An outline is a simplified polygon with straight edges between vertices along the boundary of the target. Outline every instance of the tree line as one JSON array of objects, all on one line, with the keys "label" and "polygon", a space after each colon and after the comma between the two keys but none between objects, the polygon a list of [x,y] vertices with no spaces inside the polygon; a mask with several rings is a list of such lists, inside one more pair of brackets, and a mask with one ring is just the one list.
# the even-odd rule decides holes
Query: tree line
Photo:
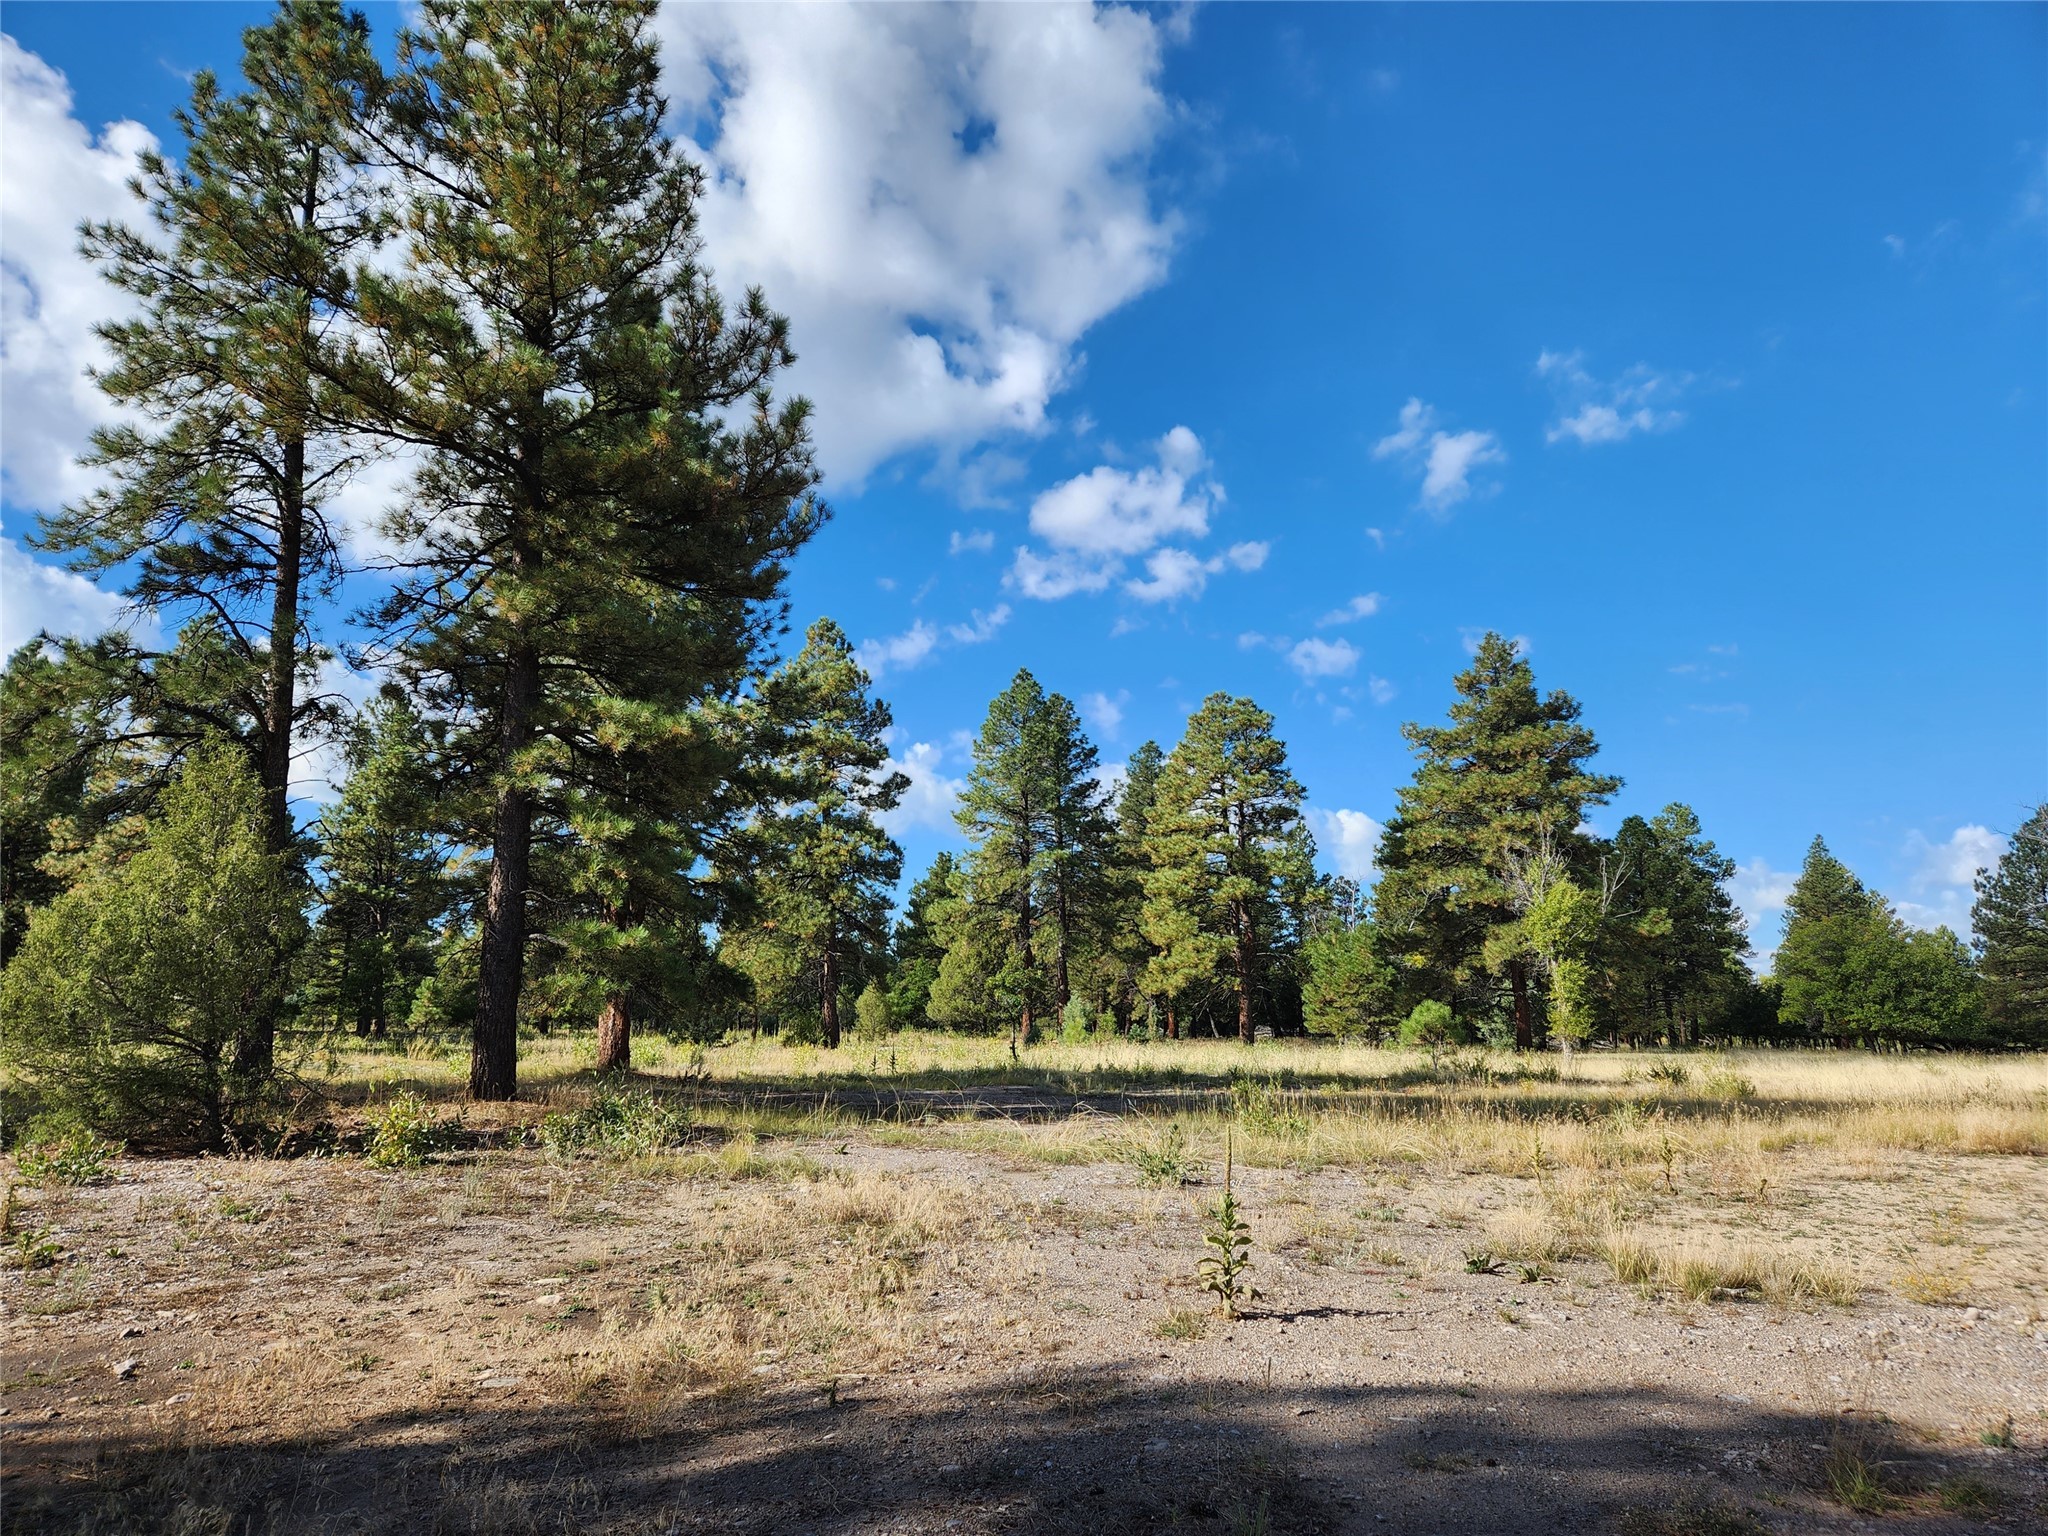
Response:
[{"label": "tree line", "polygon": [[[1618,790],[1568,694],[1539,695],[1526,660],[1496,635],[1483,642],[1443,725],[1405,727],[1418,767],[1384,833],[1373,891],[1318,873],[1303,798],[1269,714],[1249,699],[1211,695],[1173,748],[1140,747],[1112,787],[1070,701],[1022,671],[989,708],[957,815],[966,846],[921,874],[894,915],[903,856],[884,825],[907,785],[888,765],[889,714],[839,626],[821,619],[783,656],[786,570],[823,522],[805,402],[775,394],[793,354],[787,326],[757,291],[728,302],[698,262],[699,171],[665,137],[649,2],[546,9],[499,0],[427,0],[383,67],[361,18],[326,0],[295,0],[246,35],[241,90],[201,74],[179,119],[184,155],[142,160],[146,226],[89,225],[82,241],[134,314],[102,329],[110,361],[96,380],[121,415],[93,441],[98,490],[42,520],[35,540],[175,629],[168,640],[39,638],[7,660],[0,720],[0,998],[17,1075],[90,1118],[233,1141],[277,1091],[277,1032],[466,1030],[476,1098],[515,1094],[520,1030],[595,1029],[600,1067],[627,1067],[636,1029],[709,1036],[743,1028],[836,1045],[847,1030],[934,1027],[1067,1036],[1291,1033],[1537,1044],[1732,1038],[1992,1043],[2043,1040],[2047,867],[2038,812],[1981,890],[1975,954],[1951,934],[1917,935],[1818,848],[1802,878],[1772,977],[1752,980],[1726,861],[1680,804],[1600,838],[1584,819]],[[382,593],[339,630],[325,619],[355,568],[336,506],[362,469],[410,466],[383,533]],[[338,798],[306,826],[292,815],[294,762],[322,742],[346,763]],[[338,650],[378,691],[356,708],[327,683]]]}]

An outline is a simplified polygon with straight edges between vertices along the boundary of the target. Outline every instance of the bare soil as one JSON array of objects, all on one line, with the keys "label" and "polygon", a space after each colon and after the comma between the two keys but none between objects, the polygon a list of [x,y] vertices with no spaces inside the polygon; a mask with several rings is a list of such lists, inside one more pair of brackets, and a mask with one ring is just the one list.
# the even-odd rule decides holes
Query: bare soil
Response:
[{"label": "bare soil", "polygon": [[[1623,1284],[1592,1258],[1470,1271],[1492,1223],[1540,1193],[1541,1177],[1407,1167],[1237,1170],[1262,1295],[1232,1322],[1192,1282],[1218,1169],[1194,1187],[1147,1188],[1124,1162],[1061,1166],[949,1145],[936,1132],[737,1148],[723,1161],[559,1164],[530,1149],[462,1153],[423,1169],[376,1171],[347,1156],[271,1162],[124,1160],[108,1182],[24,1192],[17,1227],[46,1228],[57,1262],[5,1275],[5,1524],[13,1531],[990,1533],[997,1532],[1933,1532],[2048,1528],[2048,1331],[2037,1305],[2048,1245],[2048,1167],[2031,1157],[1896,1154],[1879,1165],[1809,1150],[1783,1153],[1761,1190],[1708,1181],[1676,1189],[1655,1216],[1660,1234],[1761,1242],[1844,1265],[1865,1283],[1855,1304],[1779,1306],[1733,1294],[1694,1300]],[[1868,1470],[1882,1514],[1845,1506],[1840,1474]],[[1953,1283],[1926,1272],[1928,1251],[1953,1256]]]}]

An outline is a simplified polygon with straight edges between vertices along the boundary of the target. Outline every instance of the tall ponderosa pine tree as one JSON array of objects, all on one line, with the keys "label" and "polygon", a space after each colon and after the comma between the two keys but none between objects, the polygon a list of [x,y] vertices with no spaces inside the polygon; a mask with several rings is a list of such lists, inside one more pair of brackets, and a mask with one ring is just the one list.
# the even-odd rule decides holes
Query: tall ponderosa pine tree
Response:
[{"label": "tall ponderosa pine tree", "polygon": [[[86,226],[83,246],[111,282],[140,300],[136,316],[99,327],[113,358],[96,382],[113,401],[148,420],[99,430],[88,464],[106,471],[106,487],[45,522],[39,541],[87,572],[132,571],[126,590],[145,609],[197,617],[206,632],[183,649],[211,651],[210,676],[142,652],[129,653],[130,692],[152,695],[136,717],[164,719],[186,737],[203,730],[241,742],[250,753],[265,800],[269,847],[280,854],[294,844],[287,801],[294,735],[323,705],[301,692],[319,659],[306,615],[337,573],[337,539],[322,506],[355,462],[344,439],[325,423],[313,358],[349,297],[349,267],[378,235],[377,200],[350,143],[363,86],[372,74],[365,22],[333,2],[284,4],[273,23],[244,32],[244,92],[224,95],[210,71],[196,76],[190,105],[176,116],[186,140],[182,162],[147,153],[136,184],[162,239],[115,223]],[[253,1014],[239,1044],[252,1071],[268,1064],[274,1019]]]},{"label": "tall ponderosa pine tree", "polygon": [[1146,971],[1145,988],[1154,995],[1169,999],[1227,973],[1235,993],[1237,1033],[1246,1044],[1253,1040],[1255,1003],[1282,919],[1287,888],[1311,883],[1314,846],[1301,817],[1302,789],[1287,767],[1285,748],[1272,733],[1273,717],[1249,700],[1216,693],[1190,718],[1183,738],[1163,765],[1148,819],[1143,930],[1156,952]]},{"label": "tall ponderosa pine tree", "polygon": [[1028,670],[1022,670],[993,702],[979,737],[957,818],[974,843],[966,859],[969,919],[979,927],[978,947],[1001,957],[993,982],[1016,1016],[1019,1041],[1030,1039],[1036,1019],[1049,1010],[1057,1016],[1070,994],[1070,963],[1079,935],[1094,916],[1111,831],[1096,773],[1097,750],[1084,738],[1071,703],[1059,694],[1047,695]]},{"label": "tall ponderosa pine tree", "polygon": [[906,898],[902,916],[895,925],[890,940],[891,977],[889,991],[892,1016],[897,1027],[916,1027],[929,1023],[928,1009],[931,992],[947,949],[939,928],[937,908],[952,899],[952,888],[958,871],[952,853],[941,849],[924,875],[914,882]]},{"label": "tall ponderosa pine tree", "polygon": [[1972,918],[1986,1015],[1994,1030],[2007,1041],[2038,1046],[2048,1044],[2048,805],[2042,805],[2019,828],[1995,868],[1978,872]]},{"label": "tall ponderosa pine tree", "polygon": [[406,35],[373,132],[401,173],[409,264],[403,275],[361,274],[360,334],[335,369],[366,426],[427,456],[398,532],[411,542],[413,572],[383,613],[420,700],[443,725],[441,749],[475,791],[469,834],[491,851],[482,922],[471,1092],[489,1100],[513,1095],[535,823],[568,826],[597,802],[631,812],[633,754],[655,751],[695,700],[743,677],[790,555],[818,524],[804,403],[775,407],[768,386],[791,358],[785,325],[755,292],[730,312],[694,260],[700,173],[664,136],[650,1],[591,7],[535,7],[506,0],[430,0]]},{"label": "tall ponderosa pine tree", "polygon": [[[1586,807],[1606,802],[1622,782],[1586,766],[1598,748],[1592,732],[1579,723],[1580,705],[1561,689],[1539,698],[1530,666],[1511,642],[1491,632],[1481,641],[1472,666],[1454,680],[1458,695],[1446,726],[1403,725],[1403,734],[1421,761],[1381,839],[1377,861],[1382,874],[1374,896],[1377,921],[1390,946],[1439,995],[1467,984],[1485,969],[1488,940],[1522,915],[1512,877],[1516,863],[1547,844],[1572,872],[1595,862],[1592,844],[1577,830]],[[1517,952],[1504,960],[1518,1049],[1534,1043],[1529,958]]]},{"label": "tall ponderosa pine tree", "polygon": [[896,806],[910,779],[899,772],[886,772],[889,706],[869,697],[870,680],[840,627],[828,618],[811,624],[803,649],[760,687],[760,705],[769,761],[762,777],[770,806],[750,823],[743,843],[751,850],[760,911],[817,982],[824,1045],[841,1043],[840,992],[866,957],[879,956],[887,943],[890,893],[901,873],[902,853],[876,819]]},{"label": "tall ponderosa pine tree", "polygon": [[1126,1025],[1132,1024],[1137,1007],[1154,1008],[1157,1002],[1144,994],[1139,982],[1154,953],[1142,930],[1147,832],[1166,755],[1155,741],[1146,740],[1130,754],[1114,811],[1114,828],[1108,852],[1102,919],[1104,962],[1112,971],[1115,1009]]}]

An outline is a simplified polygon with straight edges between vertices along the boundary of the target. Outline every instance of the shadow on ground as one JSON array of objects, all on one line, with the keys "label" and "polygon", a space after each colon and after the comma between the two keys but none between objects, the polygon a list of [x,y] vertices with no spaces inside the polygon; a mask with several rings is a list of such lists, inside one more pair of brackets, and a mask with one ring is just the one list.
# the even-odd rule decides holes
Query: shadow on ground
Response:
[{"label": "shadow on ground", "polygon": [[[1943,1511],[1931,1489],[1979,1456],[1906,1445],[1834,1416],[1781,1415],[1667,1389],[1608,1394],[1516,1394],[1457,1388],[1262,1389],[1148,1381],[1149,1360],[1082,1374],[1051,1371],[966,1395],[884,1378],[838,1394],[793,1388],[682,1408],[648,1423],[644,1404],[501,1406],[485,1401],[424,1415],[360,1419],[344,1433],[285,1441],[250,1432],[162,1445],[66,1438],[61,1421],[19,1438],[8,1455],[7,1527],[21,1532],[339,1536],[343,1533],[588,1533],[617,1536],[663,1533],[1055,1533],[1618,1532],[1625,1536],[1729,1536],[1869,1528],[1826,1495],[1828,1458],[1851,1447],[1890,1489],[1889,1532],[1986,1530]],[[2014,1529],[2041,1517],[2039,1468],[2006,1457],[1981,1485]]]}]

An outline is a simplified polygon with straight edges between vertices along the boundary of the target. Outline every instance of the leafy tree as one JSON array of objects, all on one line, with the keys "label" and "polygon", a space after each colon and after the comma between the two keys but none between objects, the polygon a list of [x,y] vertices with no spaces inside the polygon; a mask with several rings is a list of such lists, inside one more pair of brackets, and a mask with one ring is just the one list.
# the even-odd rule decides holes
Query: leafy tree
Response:
[{"label": "leafy tree", "polygon": [[444,873],[449,851],[435,824],[436,800],[421,722],[407,703],[394,693],[375,700],[351,726],[347,748],[348,776],[339,798],[314,824],[322,870],[312,948],[314,997],[364,1037],[381,1037],[411,1014],[414,997],[435,971],[439,924],[448,912],[452,894]]},{"label": "leafy tree", "polygon": [[1993,1029],[2005,1040],[2037,1046],[2048,1045],[2048,804],[2043,804],[2020,827],[1994,869],[1978,871],[1972,916],[1986,1016]]},{"label": "leafy tree", "polygon": [[1772,973],[1781,988],[1780,1019],[1813,1037],[1839,1039],[1854,1033],[1857,1010],[1847,987],[1850,954],[1869,940],[1871,927],[1887,925],[1891,915],[1846,866],[1832,855],[1821,836],[1814,837],[1787,903],[1787,914]]},{"label": "leafy tree", "polygon": [[1973,1045],[1981,1043],[1984,1019],[1970,948],[1945,927],[1929,932],[1909,931],[1887,912],[1869,918],[1845,955],[1840,988],[1846,1000],[1844,1021],[1850,1034],[1863,1041],[1920,1044]]},{"label": "leafy tree", "polygon": [[1313,928],[1302,948],[1305,976],[1303,993],[1304,1025],[1310,1034],[1378,1040],[1397,1025],[1395,977],[1391,966],[1378,954],[1376,936],[1370,924],[1338,917]]},{"label": "leafy tree", "polygon": [[[99,327],[113,360],[95,382],[130,418],[96,433],[88,464],[104,472],[104,487],[45,521],[38,542],[89,573],[128,572],[127,592],[143,609],[200,615],[215,674],[198,690],[170,659],[126,649],[129,694],[152,693],[137,718],[181,712],[185,740],[202,731],[244,743],[264,794],[268,847],[279,854],[294,846],[288,802],[294,735],[330,713],[330,703],[305,689],[321,657],[307,615],[338,574],[338,542],[322,505],[355,464],[346,440],[327,422],[313,357],[339,311],[350,303],[348,267],[378,236],[382,214],[350,138],[371,62],[365,21],[326,0],[293,0],[271,22],[244,32],[244,92],[224,94],[211,71],[196,75],[190,105],[176,115],[186,143],[180,160],[145,153],[137,182],[157,234],[112,223],[86,225],[83,244],[109,281],[140,301],[135,316]],[[238,1046],[258,1073],[270,1054],[274,1019],[252,1012]]]},{"label": "leafy tree", "polygon": [[130,859],[97,870],[35,913],[22,947],[0,981],[0,1009],[9,1063],[34,1092],[104,1131],[131,1139],[164,1139],[218,1149],[236,1144],[252,1131],[270,1087],[270,1063],[257,1070],[235,1047],[247,1017],[278,1010],[292,958],[305,933],[299,893],[284,856],[270,850],[265,797],[243,754],[224,745],[192,753]]},{"label": "leafy tree", "polygon": [[[1437,993],[1504,975],[1512,1002],[1516,1046],[1526,1049],[1534,1042],[1530,955],[1497,940],[1525,911],[1512,878],[1515,862],[1548,844],[1569,873],[1586,871],[1598,858],[1590,840],[1578,830],[1585,808],[1605,802],[1622,783],[1587,766],[1598,748],[1592,732],[1579,722],[1581,706],[1561,689],[1539,698],[1530,666],[1512,643],[1491,632],[1481,642],[1471,667],[1454,679],[1458,695],[1446,726],[1403,725],[1403,733],[1420,761],[1379,844],[1376,916],[1383,933],[1418,983]],[[1498,965],[1486,964],[1490,939]]]},{"label": "leafy tree", "polygon": [[895,807],[910,780],[899,772],[884,772],[891,715],[887,705],[868,697],[870,682],[841,628],[828,618],[811,625],[802,652],[762,684],[760,698],[769,738],[771,803],[748,827],[763,912],[817,980],[823,1042],[836,1048],[841,1034],[839,995],[865,955],[880,953],[886,942],[890,891],[901,874],[902,852],[875,819]]},{"label": "leafy tree", "polygon": [[392,531],[412,551],[413,571],[380,613],[455,779],[471,788],[466,834],[490,850],[482,913],[470,1091],[479,1099],[509,1098],[516,1090],[516,1032],[529,937],[535,830],[630,809],[635,772],[703,696],[735,688],[754,663],[789,556],[818,525],[804,402],[774,407],[769,384],[791,359],[786,326],[755,292],[729,311],[697,263],[696,204],[703,177],[664,134],[650,1],[539,10],[507,0],[427,0],[419,28],[405,33],[370,131],[401,179],[407,264],[400,274],[361,271],[358,331],[331,369],[365,428],[424,452],[426,462]]},{"label": "leafy tree", "polygon": [[1157,952],[1146,969],[1145,988],[1167,998],[1227,971],[1235,994],[1238,1037],[1248,1044],[1254,1039],[1254,1004],[1272,955],[1284,886],[1312,879],[1313,843],[1301,818],[1302,788],[1287,768],[1285,748],[1272,733],[1273,717],[1249,700],[1216,693],[1191,717],[1182,740],[1162,767],[1148,825],[1143,931]]}]

